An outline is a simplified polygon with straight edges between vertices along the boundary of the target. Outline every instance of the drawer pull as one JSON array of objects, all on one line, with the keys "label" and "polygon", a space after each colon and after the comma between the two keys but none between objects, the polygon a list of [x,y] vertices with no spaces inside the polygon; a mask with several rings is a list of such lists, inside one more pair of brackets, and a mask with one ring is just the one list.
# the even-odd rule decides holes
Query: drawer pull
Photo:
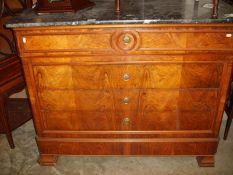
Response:
[{"label": "drawer pull", "polygon": [[123,38],[124,45],[125,44],[129,44],[131,42],[131,38],[127,35],[126,34]]},{"label": "drawer pull", "polygon": [[26,44],[26,40],[27,41],[25,36],[24,38],[23,36],[22,40],[24,44]]},{"label": "drawer pull", "polygon": [[227,33],[226,36],[227,38],[231,38],[232,36],[232,34],[231,33]]},{"label": "drawer pull", "polygon": [[129,121],[131,120],[127,117],[123,119],[122,122],[123,125],[129,125],[131,121]]},{"label": "drawer pull", "polygon": [[124,97],[123,99],[123,103],[126,104],[130,103],[129,102],[129,98],[128,97]]},{"label": "drawer pull", "polygon": [[123,80],[126,81],[128,81],[130,78],[129,74],[125,73],[123,76]]}]

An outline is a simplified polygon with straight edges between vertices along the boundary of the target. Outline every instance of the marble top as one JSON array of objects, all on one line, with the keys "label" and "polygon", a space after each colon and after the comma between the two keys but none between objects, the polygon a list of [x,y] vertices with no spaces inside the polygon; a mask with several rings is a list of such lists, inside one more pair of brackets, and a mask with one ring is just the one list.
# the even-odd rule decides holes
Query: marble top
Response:
[{"label": "marble top", "polygon": [[75,13],[71,12],[55,13],[42,14],[38,15],[35,11],[31,9],[27,10],[11,19],[5,26],[10,28],[19,27],[51,26],[79,25],[98,24],[142,24],[149,23],[147,24],[168,23],[233,23],[233,6],[227,1],[220,0],[217,19],[212,19],[212,15],[213,7],[212,0],[143,0],[121,0],[121,11],[120,15],[115,15],[115,5],[114,0],[91,0],[97,4],[93,7],[79,11]]}]

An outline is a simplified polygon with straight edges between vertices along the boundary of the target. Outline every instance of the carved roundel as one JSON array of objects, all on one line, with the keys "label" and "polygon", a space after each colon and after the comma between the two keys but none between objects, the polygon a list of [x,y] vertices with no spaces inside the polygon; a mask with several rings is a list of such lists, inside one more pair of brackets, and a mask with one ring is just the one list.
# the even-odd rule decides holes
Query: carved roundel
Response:
[{"label": "carved roundel", "polygon": [[135,50],[139,47],[140,43],[140,37],[138,33],[134,31],[117,31],[112,35],[111,44],[114,49],[120,51],[125,51],[127,52]]}]

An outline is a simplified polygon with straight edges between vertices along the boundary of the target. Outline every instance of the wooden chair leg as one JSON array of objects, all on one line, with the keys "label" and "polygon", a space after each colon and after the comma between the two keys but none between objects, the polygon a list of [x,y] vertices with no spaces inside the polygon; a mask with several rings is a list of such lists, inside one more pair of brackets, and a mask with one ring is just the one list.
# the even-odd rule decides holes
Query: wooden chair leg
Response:
[{"label": "wooden chair leg", "polygon": [[14,144],[12,135],[9,123],[7,108],[7,95],[3,95],[5,94],[1,95],[0,96],[0,120],[2,121],[4,130],[5,130],[5,133],[9,144],[12,150],[15,147]]},{"label": "wooden chair leg", "polygon": [[28,8],[32,8],[33,2],[32,0],[26,0],[26,7]]},{"label": "wooden chair leg", "polygon": [[213,11],[212,18],[216,19],[218,16],[218,12],[219,0],[213,0],[214,8],[213,6]]},{"label": "wooden chair leg", "polygon": [[120,0],[115,0],[115,12],[118,16],[120,13]]},{"label": "wooden chair leg", "polygon": [[227,111],[227,121],[224,133],[224,135],[223,139],[226,140],[227,139],[229,130],[232,122],[233,114],[233,95],[229,95],[230,97],[229,96],[230,100],[230,104],[229,107]]},{"label": "wooden chair leg", "polygon": [[226,125],[224,134],[224,138],[222,139],[226,140],[228,136],[229,130],[232,122],[233,114],[233,107],[231,107],[231,111],[229,116],[228,117]]}]

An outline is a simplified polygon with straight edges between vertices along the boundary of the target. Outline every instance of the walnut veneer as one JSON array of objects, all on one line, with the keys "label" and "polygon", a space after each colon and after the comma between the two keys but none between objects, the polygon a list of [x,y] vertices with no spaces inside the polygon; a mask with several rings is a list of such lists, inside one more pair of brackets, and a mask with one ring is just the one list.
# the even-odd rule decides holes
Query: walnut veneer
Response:
[{"label": "walnut veneer", "polygon": [[233,51],[233,25],[208,24],[162,25],[98,25],[82,26],[14,28],[18,49],[22,60],[34,116],[34,121],[37,133],[36,138],[40,154],[39,162],[43,165],[55,165],[58,155],[185,155],[196,156],[200,166],[214,166],[214,158],[219,140],[218,135],[224,109],[226,95],[232,69]]}]

